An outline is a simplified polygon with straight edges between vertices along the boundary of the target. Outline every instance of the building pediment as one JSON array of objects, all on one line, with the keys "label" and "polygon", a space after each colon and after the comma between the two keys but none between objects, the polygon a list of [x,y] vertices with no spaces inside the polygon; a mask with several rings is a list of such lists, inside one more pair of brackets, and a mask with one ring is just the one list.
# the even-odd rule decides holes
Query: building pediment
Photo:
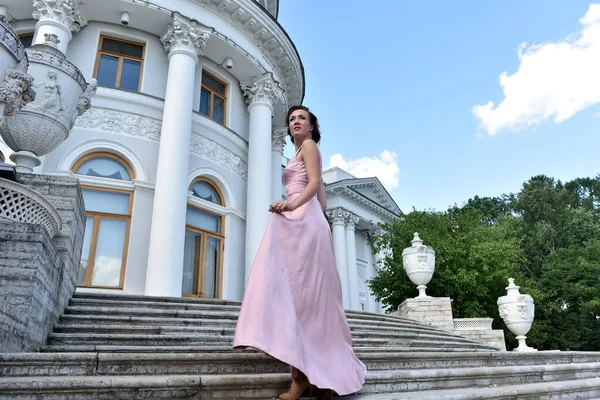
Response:
[{"label": "building pediment", "polygon": [[338,195],[353,203],[374,213],[380,217],[384,222],[392,222],[401,218],[402,212],[393,199],[381,183],[375,176],[370,178],[361,178],[345,179],[327,184],[326,187],[326,192],[331,195]]}]

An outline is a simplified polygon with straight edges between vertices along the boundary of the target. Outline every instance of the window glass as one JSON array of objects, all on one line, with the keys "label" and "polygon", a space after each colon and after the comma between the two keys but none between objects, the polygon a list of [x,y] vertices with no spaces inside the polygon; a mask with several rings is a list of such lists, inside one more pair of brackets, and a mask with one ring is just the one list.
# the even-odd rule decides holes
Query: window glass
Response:
[{"label": "window glass", "polygon": [[76,174],[122,180],[131,180],[131,177],[126,167],[118,161],[110,157],[100,156],[89,159],[80,165],[82,166],[77,169]]},{"label": "window glass", "polygon": [[119,87],[122,89],[137,91],[139,87],[139,83],[141,71],[141,62],[139,61],[124,59],[122,67],[120,83]]},{"label": "window glass", "polygon": [[118,40],[107,38],[103,38],[102,43],[102,51],[104,51],[135,58],[143,58],[143,52],[144,46],[136,44]]},{"label": "window glass", "polygon": [[118,72],[119,62],[119,58],[114,56],[110,56],[105,54],[101,54],[100,57],[96,79],[98,84],[103,86],[116,87],[117,76]]},{"label": "window glass", "polygon": [[222,82],[219,81],[207,73],[203,71],[202,80],[202,84],[211,90],[224,96],[225,94],[226,89],[226,85]]},{"label": "window glass", "polygon": [[220,232],[221,217],[198,209],[193,207],[188,207],[186,215],[186,223],[191,226],[213,232],[218,233]]},{"label": "window glass", "polygon": [[106,213],[128,215],[129,209],[130,193],[112,192],[90,189],[83,189],[82,192],[84,200],[86,211],[102,212]]},{"label": "window glass", "polygon": [[216,297],[217,281],[217,273],[219,265],[219,249],[221,240],[213,237],[208,237],[206,243],[204,286],[204,291],[203,293],[204,297],[210,297],[212,298]]},{"label": "window glass", "polygon": [[204,88],[201,89],[200,107],[199,112],[204,115],[206,116],[210,116],[210,106],[211,92]]},{"label": "window glass", "polygon": [[223,124],[225,120],[224,116],[225,108],[225,100],[217,96],[214,96],[213,111],[212,119],[217,122]]},{"label": "window glass", "polygon": [[91,241],[93,230],[94,218],[88,215],[86,221],[83,244],[81,256],[80,265],[78,273],[78,285],[82,285],[85,283],[87,266],[88,266],[88,260],[90,249]]},{"label": "window glass", "polygon": [[194,183],[190,189],[193,195],[202,199],[221,205],[220,197],[218,193],[209,183],[203,181],[199,181]]},{"label": "window glass", "polygon": [[186,230],[184,248],[184,267],[182,285],[182,293],[189,295],[198,295],[198,270],[197,265],[200,253],[201,238],[202,234]]},{"label": "window glass", "polygon": [[92,286],[107,286],[112,287],[119,286],[121,273],[123,249],[125,241],[126,231],[126,220],[102,218],[100,224],[96,246],[96,250],[92,281]]},{"label": "window glass", "polygon": [[27,35],[23,35],[19,36],[19,38],[24,47],[27,48],[31,47],[33,43],[33,34],[25,34]]}]

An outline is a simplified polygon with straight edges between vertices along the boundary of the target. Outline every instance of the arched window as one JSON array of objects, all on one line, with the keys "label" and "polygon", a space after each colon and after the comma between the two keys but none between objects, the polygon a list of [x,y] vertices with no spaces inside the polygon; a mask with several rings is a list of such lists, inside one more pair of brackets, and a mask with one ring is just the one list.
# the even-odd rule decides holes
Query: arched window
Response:
[{"label": "arched window", "polygon": [[[131,212],[133,201],[133,192],[125,190],[109,189],[93,183],[82,185],[82,192],[87,214],[84,240],[78,277],[78,286],[83,287],[122,289],[123,285],[131,219]],[[72,169],[75,174],[91,177],[125,181],[134,179],[133,170],[125,160],[111,153],[94,153],[81,158],[76,162]]]},{"label": "arched window", "polygon": [[[197,204],[188,204],[186,216],[186,228],[184,252],[184,275],[182,285],[182,293],[184,297],[197,297],[220,298],[222,290],[222,274],[224,243],[224,216]],[[190,190],[194,196],[204,201],[224,206],[223,198],[217,186],[207,179],[199,178],[190,185]]]},{"label": "arched window", "polygon": [[199,178],[191,185],[190,190],[194,196],[213,203],[220,205],[224,205],[224,202],[222,200],[222,196],[218,188],[211,182],[205,178]]}]

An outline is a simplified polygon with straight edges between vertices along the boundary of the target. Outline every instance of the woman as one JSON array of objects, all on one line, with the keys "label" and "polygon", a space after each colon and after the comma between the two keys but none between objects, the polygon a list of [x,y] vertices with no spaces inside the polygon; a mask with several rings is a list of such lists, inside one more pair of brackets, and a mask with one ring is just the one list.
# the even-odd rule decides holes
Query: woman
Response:
[{"label": "woman", "polygon": [[293,106],[287,113],[288,134],[297,151],[284,170],[287,200],[273,202],[269,208],[272,216],[256,256],[247,284],[234,339],[234,349],[239,350],[249,347],[262,351],[290,365],[293,380],[290,391],[279,396],[283,400],[297,400],[310,385],[329,391],[320,391],[324,398],[332,398],[334,391],[343,396],[362,389],[367,369],[356,357],[351,347],[351,336],[342,304],[342,289],[336,265],[330,229],[323,212],[326,207],[320,154],[317,145],[321,137],[316,116],[304,106]]}]

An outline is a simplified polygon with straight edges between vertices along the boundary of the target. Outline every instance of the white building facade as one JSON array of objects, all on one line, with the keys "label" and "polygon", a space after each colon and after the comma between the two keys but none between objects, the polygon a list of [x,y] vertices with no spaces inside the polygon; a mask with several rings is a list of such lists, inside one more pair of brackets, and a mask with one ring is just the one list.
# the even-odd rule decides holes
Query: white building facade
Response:
[{"label": "white building facade", "polygon": [[[58,36],[58,47],[89,81],[96,79],[99,85],[90,110],[78,118],[69,136],[36,167],[34,172],[79,177],[88,214],[78,285],[79,291],[102,291],[161,296],[205,297],[241,300],[250,268],[269,218],[268,205],[282,192],[281,160],[286,139],[285,112],[289,106],[301,103],[304,93],[304,68],[292,41],[277,21],[278,0],[110,0],[79,2],[72,0],[5,0],[0,9],[26,46],[44,43],[47,33]],[[365,281],[374,274],[375,259],[364,238],[380,221],[393,221],[401,212],[375,178],[368,184],[338,171],[325,171],[334,237],[347,308],[381,311],[366,290]],[[0,158],[8,162],[12,151],[0,141]],[[367,199],[352,198],[352,190]]]}]

